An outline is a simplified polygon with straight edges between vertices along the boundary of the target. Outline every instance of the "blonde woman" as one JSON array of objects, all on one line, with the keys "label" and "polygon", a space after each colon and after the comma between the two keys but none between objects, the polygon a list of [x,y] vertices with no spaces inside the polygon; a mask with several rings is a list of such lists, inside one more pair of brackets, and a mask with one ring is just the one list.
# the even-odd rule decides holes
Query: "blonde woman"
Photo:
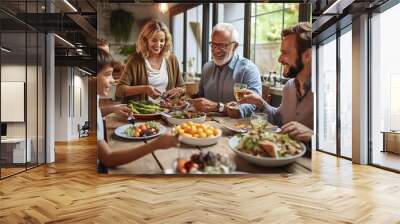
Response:
[{"label": "blonde woman", "polygon": [[143,98],[146,96],[157,97],[166,91],[167,97],[181,96],[185,91],[183,87],[184,83],[179,68],[179,63],[175,55],[172,54],[172,44],[171,35],[166,25],[158,20],[152,20],[144,25],[139,35],[137,43],[137,52],[131,55],[126,65],[117,87],[116,95],[122,97],[128,97],[135,96],[134,99]]}]

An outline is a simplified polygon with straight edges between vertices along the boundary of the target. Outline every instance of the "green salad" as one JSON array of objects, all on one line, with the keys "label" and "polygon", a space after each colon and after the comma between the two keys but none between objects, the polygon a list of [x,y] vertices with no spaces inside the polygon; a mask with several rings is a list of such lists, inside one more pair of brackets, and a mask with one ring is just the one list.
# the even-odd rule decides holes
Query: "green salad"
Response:
[{"label": "green salad", "polygon": [[164,111],[163,110],[160,106],[159,104],[154,103],[150,101],[144,101],[146,100],[138,101],[134,101],[130,100],[128,104],[129,108],[131,109],[134,114],[152,114],[160,112]]},{"label": "green salad", "polygon": [[270,132],[262,132],[253,130],[242,135],[238,146],[238,150],[255,156],[279,158],[284,157],[293,156],[301,153],[303,149],[301,144],[297,141],[290,138],[287,134],[283,134]]},{"label": "green salad", "polygon": [[200,112],[186,111],[175,111],[169,114],[174,118],[179,119],[190,119],[197,118],[205,116],[205,113]]}]

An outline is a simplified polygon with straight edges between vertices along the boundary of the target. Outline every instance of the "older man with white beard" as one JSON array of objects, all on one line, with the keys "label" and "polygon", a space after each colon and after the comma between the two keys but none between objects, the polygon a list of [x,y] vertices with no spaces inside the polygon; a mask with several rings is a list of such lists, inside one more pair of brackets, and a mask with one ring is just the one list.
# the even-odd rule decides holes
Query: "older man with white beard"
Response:
[{"label": "older man with white beard", "polygon": [[202,75],[199,87],[199,91],[196,95],[201,98],[191,100],[192,105],[199,111],[208,112],[216,112],[227,113],[231,117],[249,117],[256,109],[255,105],[245,104],[236,107],[224,106],[228,103],[235,101],[234,92],[234,87],[235,83],[239,83],[247,85],[247,89],[251,90],[257,94],[261,94],[262,88],[259,71],[255,64],[249,60],[239,56],[236,52],[238,45],[238,32],[233,25],[225,23],[219,23],[213,28],[212,35],[212,40],[210,43],[213,60],[207,63],[203,66]]}]

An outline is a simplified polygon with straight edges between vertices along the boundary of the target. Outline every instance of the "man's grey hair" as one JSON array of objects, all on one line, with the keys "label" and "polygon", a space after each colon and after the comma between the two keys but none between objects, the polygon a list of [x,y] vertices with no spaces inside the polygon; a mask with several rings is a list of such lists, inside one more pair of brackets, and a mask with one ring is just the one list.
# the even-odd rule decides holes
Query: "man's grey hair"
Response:
[{"label": "man's grey hair", "polygon": [[213,27],[212,34],[213,37],[214,32],[218,31],[223,32],[228,31],[231,35],[231,41],[234,42],[239,43],[239,35],[238,31],[232,24],[228,23],[218,23]]}]

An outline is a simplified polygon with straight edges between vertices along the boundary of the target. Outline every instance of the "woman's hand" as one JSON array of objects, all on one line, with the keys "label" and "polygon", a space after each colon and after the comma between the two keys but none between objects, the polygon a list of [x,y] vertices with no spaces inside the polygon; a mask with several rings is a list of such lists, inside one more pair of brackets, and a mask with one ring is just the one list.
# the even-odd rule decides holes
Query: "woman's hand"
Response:
[{"label": "woman's hand", "polygon": [[160,96],[161,94],[161,92],[154,87],[150,85],[146,85],[148,86],[145,86],[145,94],[153,98],[156,98]]},{"label": "woman's hand", "polygon": [[166,92],[166,97],[169,99],[176,98],[181,96],[185,94],[185,89],[180,87],[178,87],[176,88],[170,89],[170,90]]}]

